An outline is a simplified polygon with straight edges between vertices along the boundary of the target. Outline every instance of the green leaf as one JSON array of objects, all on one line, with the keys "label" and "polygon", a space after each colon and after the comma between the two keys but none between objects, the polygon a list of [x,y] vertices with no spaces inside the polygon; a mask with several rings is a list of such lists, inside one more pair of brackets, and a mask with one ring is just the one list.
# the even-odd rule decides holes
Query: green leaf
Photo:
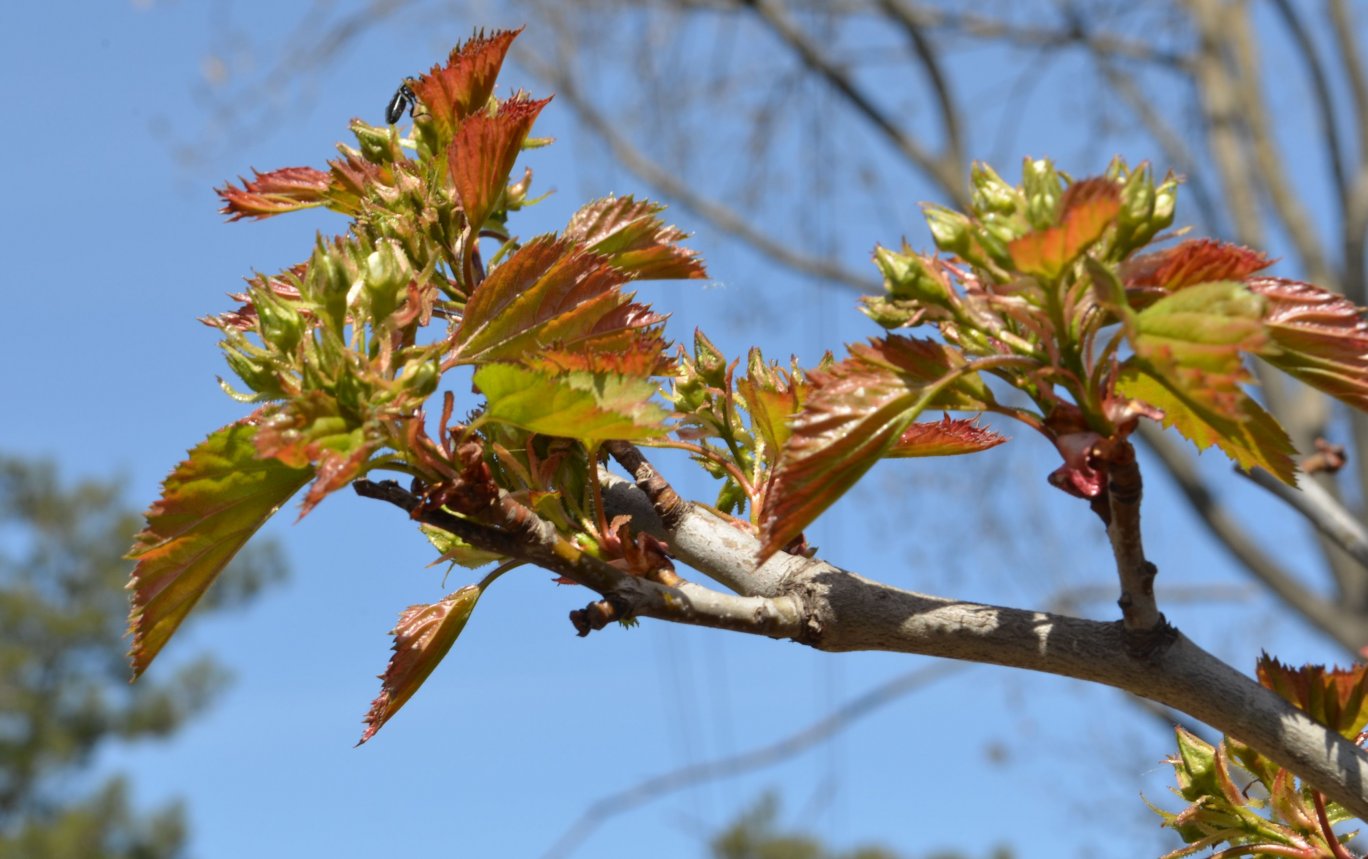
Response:
[{"label": "green leaf", "polygon": [[630,346],[641,332],[659,325],[664,319],[641,305],[631,303],[631,296],[620,291],[629,276],[609,263],[604,257],[581,249],[568,240],[545,236],[532,240],[491,273],[472,294],[454,338],[455,357],[462,363],[514,361],[552,344],[583,351],[619,351]]},{"label": "green leaf", "polygon": [[[1192,376],[1186,376],[1185,387],[1173,384],[1132,365],[1123,369],[1117,384],[1118,392],[1156,407],[1164,412],[1163,426],[1174,428],[1201,451],[1215,445],[1244,470],[1261,467],[1290,485],[1296,482],[1295,449],[1282,426],[1253,399],[1233,384],[1221,391],[1205,390],[1200,396],[1190,393],[1197,385]],[[1218,394],[1224,399],[1221,411],[1206,407],[1205,401]],[[1209,374],[1200,374],[1205,384],[1212,385],[1213,377]]]},{"label": "green leaf", "polygon": [[1259,351],[1267,341],[1262,320],[1263,300],[1236,282],[1220,282],[1193,286],[1164,297],[1135,316],[1132,344],[1136,354],[1125,363],[1116,389],[1122,394],[1152,404],[1165,412],[1164,425],[1174,427],[1201,450],[1216,445],[1245,470],[1260,466],[1289,484],[1295,483],[1294,448],[1280,424],[1240,387],[1251,378],[1242,361],[1242,353]]},{"label": "green leaf", "polygon": [[810,391],[801,411],[790,421],[791,432],[766,495],[761,517],[762,559],[782,549],[843,494],[894,445],[907,426],[926,408],[983,409],[992,401],[991,393],[977,373],[954,377],[966,367],[963,358],[954,350],[933,341],[891,336],[885,339],[851,347],[851,356],[827,370],[809,374]]},{"label": "green leaf", "polygon": [[1259,354],[1261,358],[1298,379],[1360,410],[1368,410],[1368,324],[1364,318],[1365,311],[1344,297],[1310,284],[1278,278],[1258,278],[1247,281],[1247,286],[1266,301],[1264,321],[1270,340]]},{"label": "green leaf", "polygon": [[483,590],[480,585],[467,585],[436,603],[413,605],[405,610],[392,632],[394,653],[383,675],[381,692],[373,701],[364,720],[366,727],[357,745],[365,743],[410,699],[448,652],[464,628]]},{"label": "green leaf", "polygon": [[441,556],[430,566],[447,561],[470,569],[474,569],[505,559],[504,555],[476,548],[472,546],[460,537],[450,532],[436,527],[423,524],[420,529]]},{"label": "green leaf", "polygon": [[133,639],[130,655],[135,678],[143,672],[227,563],[247,541],[313,474],[313,469],[288,467],[276,459],[260,458],[254,442],[258,427],[241,421],[218,430],[196,446],[165,480],[161,499],[148,508],[146,528],[138,534],[128,557],[137,562],[128,588],[132,591],[129,631]]},{"label": "green leaf", "polygon": [[610,197],[594,201],[581,208],[570,220],[564,232],[564,236],[605,257],[617,268],[630,272],[638,279],[674,279],[707,278],[706,271],[695,250],[678,247],[676,243],[687,236],[684,232],[665,224],[655,215],[665,209],[662,205],[647,201],[638,201],[628,196],[619,198]]},{"label": "green leaf", "polygon": [[572,372],[557,374],[505,364],[491,364],[478,368],[473,383],[489,400],[482,418],[516,426],[537,433],[581,440],[587,444],[610,439],[632,440],[658,437],[667,434],[666,412],[650,399],[657,393],[657,386],[648,380],[609,373]]},{"label": "green leaf", "polygon": [[1006,442],[1008,438],[979,425],[973,420],[953,419],[946,415],[939,421],[915,422],[905,429],[885,455],[889,458],[902,458],[961,455],[986,450]]}]

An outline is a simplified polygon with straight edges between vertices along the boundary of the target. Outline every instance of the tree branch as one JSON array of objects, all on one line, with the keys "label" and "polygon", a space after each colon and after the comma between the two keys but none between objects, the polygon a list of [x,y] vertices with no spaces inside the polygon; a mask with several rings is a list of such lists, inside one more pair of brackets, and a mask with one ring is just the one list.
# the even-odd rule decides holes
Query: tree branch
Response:
[{"label": "tree branch", "polygon": [[1110,515],[1106,523],[1121,586],[1121,596],[1118,600],[1132,655],[1141,656],[1167,644],[1171,630],[1158,608],[1154,593],[1154,580],[1157,570],[1145,557],[1140,526],[1140,508],[1142,496],[1142,479],[1133,446],[1128,442],[1123,442],[1116,451],[1110,464],[1107,494]]},{"label": "tree branch", "polygon": [[1332,541],[1363,567],[1359,575],[1368,574],[1368,530],[1328,492],[1309,475],[1304,475],[1297,488],[1291,487],[1259,468],[1252,472],[1238,472],[1285,502],[1303,516],[1321,533]]},{"label": "tree branch", "polygon": [[1163,462],[1190,505],[1225,548],[1260,581],[1308,622],[1326,633],[1354,656],[1368,641],[1368,634],[1359,618],[1319,596],[1271,557],[1258,549],[1254,539],[1216,498],[1198,475],[1190,457],[1159,428],[1142,423],[1138,433],[1147,445]]},{"label": "tree branch", "polygon": [[820,49],[781,9],[768,0],[746,0],[746,2],[799,57],[803,62],[831,85],[905,157],[939,185],[957,208],[969,208],[970,200],[960,166],[954,158],[933,153],[907,134],[857,86],[853,79],[826,57]]},{"label": "tree branch", "polygon": [[620,164],[684,208],[707,221],[717,230],[747,244],[773,261],[806,275],[826,280],[865,293],[882,292],[881,283],[832,262],[801,253],[753,227],[750,222],[728,207],[699,193],[673,173],[640,151],[580,94],[576,83],[562,68],[542,61],[533,52],[521,50],[515,43],[514,51],[520,64],[555,90],[558,98],[571,106],[583,122],[606,143]]},{"label": "tree branch", "polygon": [[[1273,693],[1226,665],[1175,631],[1170,645],[1141,658],[1129,656],[1123,625],[1031,611],[971,603],[900,590],[818,561],[792,558],[789,575],[777,583],[776,601],[788,597],[797,600],[800,619],[795,640],[826,652],[879,651],[914,653],[1040,671],[1110,685],[1177,709],[1256,748],[1359,815],[1368,814],[1368,753],[1312,720]],[[729,544],[732,564],[754,563],[760,545],[755,538],[695,508],[665,538],[680,558],[702,570],[698,544],[710,530],[714,541]],[[644,530],[660,527],[648,500],[635,488],[620,480],[603,494],[612,512],[626,494],[641,496],[632,507],[649,511],[647,518],[633,525]]]}]

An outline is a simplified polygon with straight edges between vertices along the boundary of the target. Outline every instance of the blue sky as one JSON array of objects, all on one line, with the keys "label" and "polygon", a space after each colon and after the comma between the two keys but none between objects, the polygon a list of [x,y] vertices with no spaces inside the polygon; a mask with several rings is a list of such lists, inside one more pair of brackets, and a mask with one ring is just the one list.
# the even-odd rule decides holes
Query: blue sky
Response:
[{"label": "blue sky", "polygon": [[[365,748],[352,748],[390,650],[387,632],[405,605],[432,601],[461,583],[459,571],[444,585],[425,542],[397,511],[339,493],[296,526],[285,515],[266,530],[284,542],[294,575],[248,610],[188,626],[151,670],[157,673],[209,650],[230,667],[236,680],[217,706],[170,742],[106,750],[100,765],[129,772],[141,803],[187,798],[195,857],[539,856],[594,798],[663,771],[760,746],[805,726],[851,696],[931,660],[885,654],[823,655],[789,644],[653,624],[576,639],[565,615],[587,598],[533,570],[505,576],[484,600],[455,649],[414,700]],[[311,213],[254,224],[225,224],[211,187],[248,170],[323,163],[355,114],[378,122],[399,78],[433,62],[474,27],[513,21],[392,22],[359,38],[310,82],[293,81],[288,63],[253,103],[271,109],[266,129],[224,131],[205,73],[248,43],[283,51],[308,18],[281,20],[274,4],[10,4],[0,27],[8,174],[4,241],[10,326],[0,341],[1,445],[7,452],[57,458],[68,475],[121,475],[130,502],[143,507],[186,448],[243,412],[214,382],[224,370],[212,331],[194,320],[229,306],[225,295],[253,270],[272,271],[305,257],[315,232],[342,230],[342,221]],[[842,845],[878,841],[913,855],[954,846],[974,856],[1007,842],[1022,856],[1130,857],[1172,849],[1136,795],[1164,799],[1170,738],[1114,690],[974,665],[874,714],[826,746],[759,773],[704,785],[606,823],[575,856],[701,856],[706,838],[767,789],[783,796],[785,818]],[[1085,508],[1043,488],[1018,497],[995,490],[1015,480],[1041,487],[1052,464],[1044,444],[1013,431],[1018,443],[985,454],[973,470],[903,463],[874,472],[868,488],[832,511],[811,534],[829,560],[900,585],[963,598],[1030,606],[1063,587],[1112,584],[1101,530]],[[685,341],[698,324],[732,355],[759,341],[775,356],[795,351],[805,360],[877,331],[853,309],[853,298],[776,272],[679,213],[709,262],[715,282],[645,286],[642,296],[673,312],[672,336]],[[649,194],[641,182],[605,163],[563,105],[551,104],[537,128],[560,142],[528,157],[540,187],[559,191],[516,225],[523,236],[557,228],[583,200],[611,192]],[[1168,616],[1203,645],[1248,671],[1261,646],[1294,661],[1339,657],[1254,592],[1235,605],[1169,604]],[[1146,521],[1165,582],[1238,583],[1222,554],[1188,523],[1168,486],[1153,478]],[[819,218],[872,222],[863,249],[907,234],[915,246],[929,243],[913,205],[928,193],[911,187],[897,204],[831,211]],[[1274,503],[1245,489],[1210,455],[1202,465],[1240,497],[1263,537],[1298,561],[1306,543]],[[1076,153],[1086,120],[1047,114],[1028,121],[1004,174],[1021,154]],[[1109,597],[1083,607],[1091,616],[1110,618]],[[512,67],[501,84],[540,88]],[[874,211],[897,213],[904,223],[872,224]],[[708,499],[708,486],[681,478],[680,486]],[[258,52],[257,62],[270,69],[279,53]],[[875,493],[904,488],[892,505]]]}]

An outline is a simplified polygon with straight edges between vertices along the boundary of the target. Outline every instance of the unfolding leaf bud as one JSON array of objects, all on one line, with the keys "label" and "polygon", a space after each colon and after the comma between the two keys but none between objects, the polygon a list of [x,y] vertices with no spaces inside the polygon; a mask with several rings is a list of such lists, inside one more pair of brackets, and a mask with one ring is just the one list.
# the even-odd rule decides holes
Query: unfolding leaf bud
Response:
[{"label": "unfolding leaf bud", "polygon": [[717,348],[700,330],[696,328],[695,335],[695,362],[699,374],[710,387],[721,388],[725,386],[726,363],[725,358]]},{"label": "unfolding leaf bud", "polygon": [[304,321],[297,309],[293,304],[275,296],[268,287],[254,291],[252,298],[258,317],[258,330],[263,341],[280,353],[289,354],[293,352],[301,339],[304,328]]},{"label": "unfolding leaf bud", "polygon": [[532,181],[532,172],[531,168],[525,168],[523,178],[517,182],[508,186],[505,197],[505,201],[508,211],[520,210],[526,205],[528,192]]},{"label": "unfolding leaf bud", "polygon": [[435,359],[412,362],[406,365],[399,377],[399,381],[407,390],[412,395],[423,398],[430,396],[437,388],[441,377],[440,362]]},{"label": "unfolding leaf bud", "polygon": [[929,205],[924,208],[924,214],[936,245],[941,250],[967,259],[971,252],[971,222],[967,216],[941,206]]},{"label": "unfolding leaf bud", "polygon": [[1022,190],[1025,196],[1027,217],[1033,229],[1046,229],[1055,225],[1058,216],[1059,202],[1063,192],[1062,181],[1052,162],[1047,159],[1028,159],[1023,162],[1022,181]]},{"label": "unfolding leaf bud", "polygon": [[768,389],[774,388],[777,382],[773,368],[764,359],[761,350],[757,347],[752,347],[748,352],[747,378],[753,383]]},{"label": "unfolding leaf bud", "polygon": [[385,164],[395,162],[396,158],[395,149],[392,145],[391,134],[395,133],[390,127],[382,128],[372,126],[360,121],[356,121],[350,126],[358,141],[362,156],[366,161],[375,164]]},{"label": "unfolding leaf bud", "polygon": [[365,288],[370,298],[372,318],[377,322],[388,318],[393,312],[412,277],[411,266],[401,246],[393,240],[381,240],[374,251],[366,257]]},{"label": "unfolding leaf bud", "polygon": [[308,296],[323,306],[327,321],[334,332],[340,333],[345,323],[347,299],[354,279],[341,253],[330,248],[320,238],[310,262],[304,283]]},{"label": "unfolding leaf bud", "polygon": [[1015,214],[1023,201],[1021,193],[1017,189],[1006,182],[989,166],[977,161],[971,168],[971,185],[973,189],[972,204],[973,210],[981,216],[988,213],[1007,214]]},{"label": "unfolding leaf bud", "polygon": [[912,252],[905,246],[903,252],[896,252],[878,245],[875,251],[875,262],[885,279],[885,287],[893,299],[907,299],[948,308],[954,301],[945,278],[930,268],[920,255]]}]

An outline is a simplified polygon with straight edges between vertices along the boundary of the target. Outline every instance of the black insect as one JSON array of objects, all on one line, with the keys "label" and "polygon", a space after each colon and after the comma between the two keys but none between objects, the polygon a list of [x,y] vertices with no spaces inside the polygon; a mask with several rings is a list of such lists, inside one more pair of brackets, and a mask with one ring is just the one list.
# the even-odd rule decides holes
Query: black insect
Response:
[{"label": "black insect", "polygon": [[417,97],[407,83],[402,83],[389,102],[386,111],[386,123],[393,125],[401,119],[405,111],[412,117],[417,103]]}]

